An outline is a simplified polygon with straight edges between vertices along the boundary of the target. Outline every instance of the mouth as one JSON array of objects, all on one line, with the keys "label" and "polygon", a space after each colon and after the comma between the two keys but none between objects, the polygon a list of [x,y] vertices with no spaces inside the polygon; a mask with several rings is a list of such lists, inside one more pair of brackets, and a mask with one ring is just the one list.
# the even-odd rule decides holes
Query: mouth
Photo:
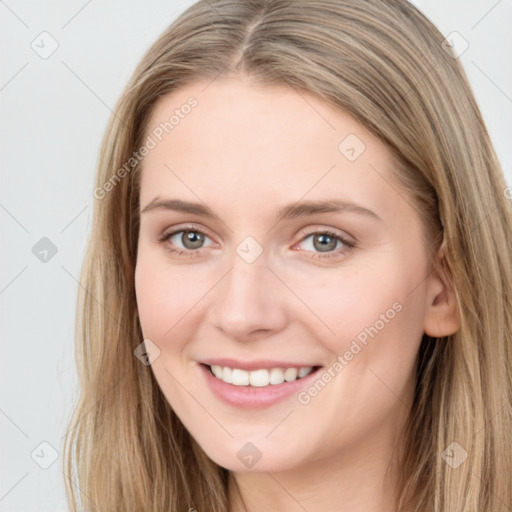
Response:
[{"label": "mouth", "polygon": [[313,381],[317,378],[322,366],[314,365],[310,366],[281,361],[256,361],[246,362],[230,359],[216,359],[203,362],[197,365],[204,379],[205,384],[216,397],[226,404],[241,409],[259,409],[269,407],[282,401],[291,399],[299,393],[305,386],[311,386]]},{"label": "mouth", "polygon": [[230,366],[200,363],[213,376],[218,380],[235,386],[259,388],[277,386],[287,382],[292,382],[300,380],[307,377],[321,368],[321,366],[277,366],[266,368],[258,368],[251,370],[246,370]]}]

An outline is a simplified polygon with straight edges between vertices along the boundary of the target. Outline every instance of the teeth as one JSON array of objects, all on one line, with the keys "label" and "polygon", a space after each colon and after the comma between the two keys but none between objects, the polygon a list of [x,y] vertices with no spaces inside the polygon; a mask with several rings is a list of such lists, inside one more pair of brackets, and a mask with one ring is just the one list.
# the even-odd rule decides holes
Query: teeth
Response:
[{"label": "teeth", "polygon": [[221,366],[213,365],[212,364],[211,369],[216,377],[218,378],[222,378],[223,372],[223,370]]},{"label": "teeth", "polygon": [[285,380],[289,382],[289,381],[293,381],[297,379],[298,372],[297,368],[289,368],[285,370],[284,375]]},{"label": "teeth", "polygon": [[212,365],[210,368],[215,377],[226,382],[238,386],[264,387],[270,385],[275,385],[283,383],[284,381],[291,382],[309,375],[313,370],[313,366],[297,368],[273,368],[269,370],[265,369],[261,369],[252,371],[247,371],[240,369]]},{"label": "teeth", "polygon": [[223,367],[222,369],[221,367],[222,373],[222,380],[227,383],[232,383],[232,369],[228,367]]},{"label": "teeth", "polygon": [[249,382],[251,386],[256,387],[263,387],[269,385],[269,374],[268,370],[263,369],[249,372],[243,372],[248,373],[249,377]]},{"label": "teeth", "polygon": [[282,369],[280,368],[272,368],[270,371],[270,379],[269,377],[270,384],[274,385],[283,383],[285,379],[284,378],[284,373]]},{"label": "teeth", "polygon": [[310,367],[303,367],[299,369],[298,373],[298,377],[301,378],[307,376],[310,372]]},{"label": "teeth", "polygon": [[239,386],[245,386],[249,385],[250,379],[250,377],[249,372],[244,371],[239,369],[233,369],[232,372],[232,384]]}]

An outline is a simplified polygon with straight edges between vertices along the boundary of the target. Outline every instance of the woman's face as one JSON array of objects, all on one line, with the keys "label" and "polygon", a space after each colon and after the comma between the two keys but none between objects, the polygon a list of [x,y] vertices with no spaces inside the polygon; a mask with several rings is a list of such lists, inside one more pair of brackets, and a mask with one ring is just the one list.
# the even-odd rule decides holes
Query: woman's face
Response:
[{"label": "woman's face", "polygon": [[435,316],[435,298],[442,290],[441,281],[429,269],[420,215],[391,174],[391,156],[386,147],[355,120],[312,95],[285,87],[266,87],[244,77],[188,86],[161,98],[148,124],[143,153],[140,198],[141,218],[135,281],[140,321],[155,378],[178,417],[207,454],[220,465],[235,471],[279,471],[323,461],[343,450],[347,456],[364,446],[377,457],[382,446],[389,444],[408,413],[415,379],[415,359],[423,333],[440,325]]}]

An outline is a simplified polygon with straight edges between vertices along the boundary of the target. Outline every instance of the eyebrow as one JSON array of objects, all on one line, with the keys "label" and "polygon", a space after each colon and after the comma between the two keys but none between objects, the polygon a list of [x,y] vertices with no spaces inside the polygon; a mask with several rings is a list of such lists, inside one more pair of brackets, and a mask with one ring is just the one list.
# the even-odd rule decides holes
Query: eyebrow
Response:
[{"label": "eyebrow", "polygon": [[[307,201],[301,201],[287,205],[280,209],[275,216],[275,222],[277,223],[282,221],[319,213],[355,213],[369,216],[377,220],[382,221],[381,217],[371,210],[351,201],[338,199],[328,199],[330,200]],[[183,212],[197,215],[212,219],[221,220],[209,207],[204,204],[176,199],[161,199],[157,195],[149,204],[145,206],[141,213],[157,210],[166,210]]]}]

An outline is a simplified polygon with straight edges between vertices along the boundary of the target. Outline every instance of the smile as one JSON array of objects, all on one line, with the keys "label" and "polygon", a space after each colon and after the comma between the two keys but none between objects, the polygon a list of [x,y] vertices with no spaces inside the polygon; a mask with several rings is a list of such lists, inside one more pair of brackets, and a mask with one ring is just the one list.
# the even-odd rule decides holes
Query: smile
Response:
[{"label": "smile", "polygon": [[223,402],[231,406],[244,409],[257,409],[271,406],[286,399],[291,399],[306,386],[310,385],[316,377],[322,366],[293,361],[254,359],[250,361],[230,358],[217,358],[204,360],[196,365],[206,385],[215,396]]},{"label": "smile", "polygon": [[242,369],[216,365],[207,365],[214,376],[223,382],[237,386],[263,387],[282,384],[284,382],[291,382],[305,377],[314,371],[316,367],[312,366],[283,368],[278,367],[267,369],[259,369],[251,371],[247,371]]}]

